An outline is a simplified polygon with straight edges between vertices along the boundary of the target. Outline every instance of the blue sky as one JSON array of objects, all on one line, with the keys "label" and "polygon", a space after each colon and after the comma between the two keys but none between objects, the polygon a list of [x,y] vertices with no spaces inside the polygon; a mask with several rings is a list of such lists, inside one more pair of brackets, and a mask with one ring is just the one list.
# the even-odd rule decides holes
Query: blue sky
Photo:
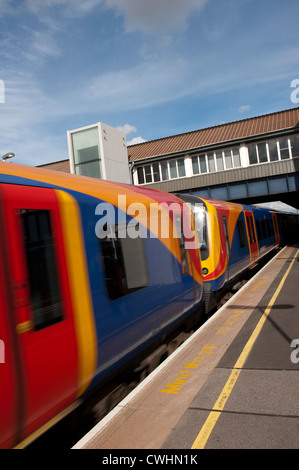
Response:
[{"label": "blue sky", "polygon": [[0,0],[0,155],[10,151],[16,154],[14,162],[35,165],[68,158],[66,131],[101,121],[113,127],[120,127],[126,131],[128,143],[154,139],[299,106],[291,101],[291,81],[299,78],[299,0],[151,0]]}]

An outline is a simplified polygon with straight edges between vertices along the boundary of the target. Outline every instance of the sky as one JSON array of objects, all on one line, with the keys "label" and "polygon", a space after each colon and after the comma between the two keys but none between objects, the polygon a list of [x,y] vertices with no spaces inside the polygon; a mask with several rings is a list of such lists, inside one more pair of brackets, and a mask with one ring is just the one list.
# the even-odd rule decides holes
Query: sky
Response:
[{"label": "sky", "polygon": [[99,122],[122,129],[126,134],[128,145],[152,140],[299,106],[299,94],[294,93],[294,84],[299,84],[299,0],[168,0],[0,0],[0,157],[7,152],[15,152],[14,162],[29,165],[38,165],[68,158],[66,131]]}]

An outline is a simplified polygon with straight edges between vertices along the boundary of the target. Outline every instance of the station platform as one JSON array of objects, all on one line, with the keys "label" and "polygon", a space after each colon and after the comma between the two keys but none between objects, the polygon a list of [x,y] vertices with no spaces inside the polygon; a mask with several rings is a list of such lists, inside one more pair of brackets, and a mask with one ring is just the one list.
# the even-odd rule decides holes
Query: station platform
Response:
[{"label": "station platform", "polygon": [[77,449],[257,449],[299,449],[299,244],[284,248],[197,331],[80,441],[72,448]]}]

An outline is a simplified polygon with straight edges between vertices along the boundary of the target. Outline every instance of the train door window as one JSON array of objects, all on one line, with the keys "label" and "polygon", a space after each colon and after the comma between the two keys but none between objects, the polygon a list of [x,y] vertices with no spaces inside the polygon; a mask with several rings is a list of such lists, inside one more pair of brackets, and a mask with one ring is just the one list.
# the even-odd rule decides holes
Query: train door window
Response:
[{"label": "train door window", "polygon": [[266,222],[264,219],[261,221],[262,229],[263,238],[267,238],[267,231],[266,226]]},{"label": "train door window", "polygon": [[200,208],[198,202],[196,205],[192,206],[192,208],[195,218],[195,223],[198,236],[200,250],[201,256],[202,261],[206,260],[209,256],[208,232],[207,211],[205,206],[203,204]]},{"label": "train door window", "polygon": [[23,209],[19,211],[22,223],[25,250],[29,279],[29,286],[31,297],[33,316],[33,322],[37,331],[57,323],[63,320],[62,305],[58,281],[58,272],[55,253],[56,249],[51,223],[50,211],[46,210],[31,210]]},{"label": "train door window", "polygon": [[189,273],[188,260],[187,252],[185,244],[185,240],[183,230],[182,218],[180,214],[176,214],[175,217],[176,226],[178,234],[179,240],[179,245],[181,257],[182,268],[182,272],[184,275]]},{"label": "train door window", "polygon": [[120,224],[112,227],[109,232],[110,236],[100,240],[103,255],[105,279],[108,293],[111,300],[124,296],[147,286],[148,282],[147,267],[143,239],[140,237],[134,238],[130,238],[127,233],[127,226]]},{"label": "train door window", "polygon": [[256,242],[254,230],[252,216],[246,215],[247,222],[249,231],[250,243],[250,244],[254,244]]},{"label": "train door window", "polygon": [[247,240],[245,227],[244,222],[243,220],[239,220],[237,223],[237,227],[239,236],[240,247],[243,248],[248,245]]},{"label": "train door window", "polygon": [[261,229],[260,220],[256,220],[256,224],[258,239],[260,242],[262,239],[262,233]]},{"label": "train door window", "polygon": [[223,219],[223,223],[225,236],[226,242],[227,254],[230,255],[230,249],[229,238],[227,224],[226,216],[223,215],[222,217]]}]

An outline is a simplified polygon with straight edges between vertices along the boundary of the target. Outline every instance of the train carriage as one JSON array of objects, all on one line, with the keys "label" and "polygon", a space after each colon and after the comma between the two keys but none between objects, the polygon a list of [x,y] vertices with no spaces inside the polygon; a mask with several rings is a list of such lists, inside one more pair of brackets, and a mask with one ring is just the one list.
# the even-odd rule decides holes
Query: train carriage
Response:
[{"label": "train carriage", "polygon": [[[0,339],[5,348],[5,361],[0,364],[0,447],[12,447],[30,435],[30,439],[36,436],[64,414],[79,397],[88,393],[129,363],[134,367],[176,327],[183,321],[198,318],[203,302],[203,282],[199,248],[188,248],[183,230],[179,231],[183,219],[192,217],[190,210],[178,198],[149,190],[137,190],[133,187],[7,163],[0,163],[0,287],[1,291],[0,324]],[[160,233],[159,220],[170,227],[165,238]],[[158,206],[157,216],[150,215],[151,206]]]},{"label": "train carriage", "polygon": [[183,201],[189,204],[194,213],[200,241],[200,245],[204,283],[205,308],[207,314],[215,308],[219,300],[226,290],[236,284],[246,271],[255,267],[262,257],[279,246],[280,238],[276,214],[266,209],[234,203],[213,200],[185,194],[177,194]]}]

